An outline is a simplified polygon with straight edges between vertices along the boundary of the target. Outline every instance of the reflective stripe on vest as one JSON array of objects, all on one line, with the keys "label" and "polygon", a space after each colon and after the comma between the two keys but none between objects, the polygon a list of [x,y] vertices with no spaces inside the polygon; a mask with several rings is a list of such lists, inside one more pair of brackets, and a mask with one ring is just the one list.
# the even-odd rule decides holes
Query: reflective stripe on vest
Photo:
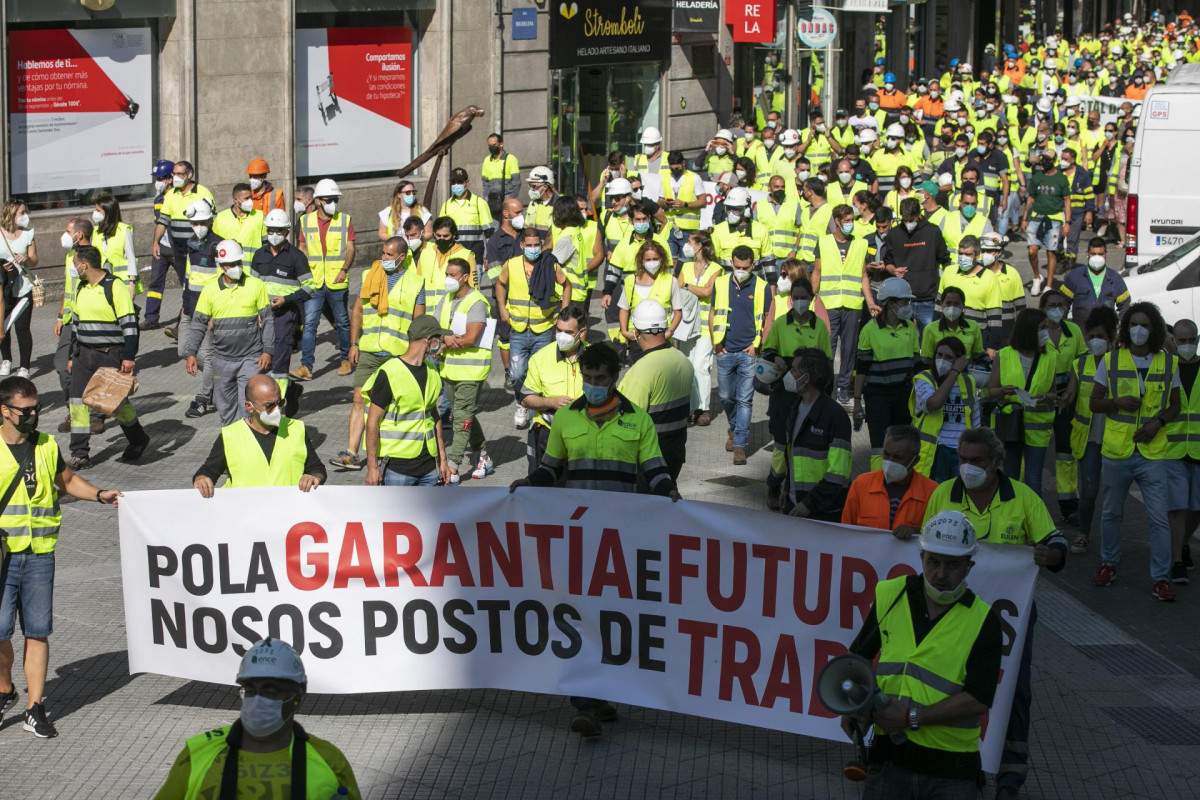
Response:
[{"label": "reflective stripe on vest", "polygon": [[350,216],[340,211],[331,218],[326,233],[323,248],[319,227],[318,212],[314,211],[304,216],[300,221],[301,234],[305,242],[305,248],[317,289],[323,286],[333,290],[348,288],[348,276],[340,283],[336,282],[336,276],[345,267],[345,252],[350,222]]},{"label": "reflective stripe on vest", "polygon": [[[0,527],[7,537],[6,548],[11,552],[31,551],[38,554],[54,552],[61,523],[61,516],[54,481],[59,458],[59,448],[53,437],[44,433],[38,433],[33,455],[36,484],[33,496],[29,495],[24,479],[18,481],[7,504],[0,512]],[[4,445],[0,450],[0,486],[7,488],[17,476],[19,466],[8,446]]]},{"label": "reflective stripe on vest", "polygon": [[1168,459],[1167,431],[1163,427],[1149,443],[1134,443],[1133,436],[1143,423],[1165,412],[1170,402],[1170,391],[1175,369],[1174,357],[1164,352],[1155,353],[1142,385],[1130,351],[1126,349],[1110,351],[1106,358],[1108,398],[1127,397],[1141,397],[1141,405],[1137,412],[1131,413],[1117,409],[1106,415],[1105,428],[1102,440],[1102,454],[1107,458],[1124,459],[1132,455],[1135,447],[1146,459]]},{"label": "reflective stripe on vest", "polygon": [[[712,308],[712,330],[714,347],[719,346],[725,339],[731,305],[729,290],[732,276],[721,276],[715,281]],[[761,342],[761,333],[765,323],[766,301],[768,290],[766,282],[757,276],[751,276],[754,284],[753,295],[753,311],[756,328],[752,346],[758,348]]]},{"label": "reflective stripe on vest", "polygon": [[643,296],[635,289],[639,285],[645,285],[636,283],[636,275],[626,275],[624,282],[624,296],[629,306],[630,315],[643,300],[655,300],[665,309],[669,318],[672,312],[672,296],[674,280],[670,273],[660,268],[659,272],[654,276],[649,293]]},{"label": "reflective stripe on vest", "polygon": [[[695,262],[688,262],[682,265],[680,273],[683,277],[685,286],[704,286],[716,275],[720,275],[723,270],[719,264],[709,263],[700,277],[695,276]],[[700,323],[703,337],[709,338],[708,321],[711,305],[711,295],[707,298],[698,298],[697,318]]]},{"label": "reflective stripe on vest", "polygon": [[[515,256],[507,262],[508,284],[506,303],[513,331],[523,332],[528,328],[537,334],[552,328],[560,307],[557,303],[544,310],[530,297],[528,279],[525,273],[525,256]],[[561,286],[555,294],[560,297]]]},{"label": "reflective stripe on vest", "polygon": [[[447,380],[458,381],[485,381],[490,373],[492,358],[491,349],[472,345],[452,350],[444,350],[442,354],[444,360],[441,370],[442,377]],[[455,313],[464,315],[477,304],[482,303],[486,317],[490,309],[488,302],[478,290],[472,289],[463,298]],[[448,297],[441,303],[438,322],[442,328],[449,330],[452,326],[452,299]]]},{"label": "reflective stripe on vest", "polygon": [[245,418],[222,428],[221,435],[229,479],[224,488],[238,488],[276,486],[297,486],[303,474],[307,454],[304,423],[285,417],[280,420],[269,462],[257,438],[258,434],[252,430]]},{"label": "reflective stripe on vest", "polygon": [[[695,187],[698,177],[690,171],[685,171],[681,181],[681,191],[677,198],[674,191],[670,170],[660,170],[662,195],[663,199],[678,199],[686,203],[694,202],[698,199],[695,192]],[[674,222],[677,227],[685,231],[699,230],[701,217],[700,209],[686,207],[665,209],[666,216]]]},{"label": "reflective stripe on vest", "polygon": [[388,380],[393,394],[393,402],[386,410],[380,424],[379,456],[412,461],[420,457],[423,451],[436,458],[438,452],[435,427],[436,403],[442,391],[442,380],[436,371],[429,368],[423,394],[408,366],[395,359],[388,359],[360,390],[369,407],[371,390],[378,379]]},{"label": "reflective stripe on vest", "polygon": [[[1037,447],[1046,447],[1049,443],[1054,414],[1053,410],[1037,411],[1021,408],[1021,404],[1013,399],[1005,398],[1001,403],[998,410],[1003,412],[1020,411],[1023,415],[1024,441],[1026,445]],[[1019,353],[1011,347],[1006,347],[999,350],[1000,373],[1001,385],[1026,388],[1027,377],[1022,367]],[[1043,353],[1038,361],[1037,369],[1032,381],[1028,381],[1028,392],[1032,395],[1040,395],[1051,391],[1054,385],[1055,365],[1054,356],[1049,353]]]},{"label": "reflective stripe on vest", "polygon": [[[215,796],[202,791],[208,775],[213,769],[217,771],[215,779],[218,790],[220,785],[220,774],[224,766],[224,758],[218,766],[217,761],[222,754],[228,752],[227,738],[230,726],[225,726],[190,738],[186,742],[190,766],[187,788],[183,800],[196,800]],[[312,798],[335,797],[340,786],[340,780],[332,768],[312,746],[305,744],[305,776],[306,788],[305,797]],[[291,768],[291,746],[288,747],[288,755],[281,767]],[[209,786],[213,785],[213,780],[208,780]]]},{"label": "reflective stripe on vest", "polygon": [[772,254],[778,258],[787,258],[797,247],[799,229],[796,220],[799,204],[798,199],[788,199],[776,209],[772,202],[765,200],[758,203],[755,207],[756,220],[767,227],[771,238]]},{"label": "reflective stripe on vest", "polygon": [[[1090,409],[1090,401],[1095,385],[1093,380],[1097,366],[1095,358],[1090,354],[1085,354],[1076,360],[1076,372],[1078,384],[1074,413],[1071,423],[1070,445],[1073,457],[1078,460],[1083,457],[1089,440],[1093,415]],[[1168,425],[1168,437],[1170,437],[1171,425]],[[1200,445],[1196,449],[1200,453]]]},{"label": "reflective stripe on vest", "polygon": [[[362,313],[362,327],[358,345],[361,352],[401,355],[407,350],[407,331],[413,320],[417,297],[425,286],[425,281],[409,260],[400,278],[388,293],[388,306],[386,314],[379,314],[374,305],[364,299]],[[426,308],[430,308],[427,295]]]},{"label": "reflective stripe on vest", "polygon": [[826,308],[830,310],[844,308],[859,310],[863,307],[862,277],[866,261],[867,245],[864,239],[851,239],[844,260],[834,234],[825,234],[818,239],[818,253],[821,263],[821,279],[818,293]]},{"label": "reflective stripe on vest", "polygon": [[[927,370],[918,373],[914,378],[914,388],[909,397],[909,411],[913,425],[919,431],[920,439],[919,460],[914,470],[929,478],[932,469],[940,432],[944,423],[944,406],[935,410],[928,410],[924,413],[917,413],[915,386],[917,382],[924,382],[936,390],[940,385],[940,380]],[[957,381],[957,387],[964,404],[964,424],[967,429],[973,427],[973,413],[977,400],[975,379],[969,374],[959,374]]]}]

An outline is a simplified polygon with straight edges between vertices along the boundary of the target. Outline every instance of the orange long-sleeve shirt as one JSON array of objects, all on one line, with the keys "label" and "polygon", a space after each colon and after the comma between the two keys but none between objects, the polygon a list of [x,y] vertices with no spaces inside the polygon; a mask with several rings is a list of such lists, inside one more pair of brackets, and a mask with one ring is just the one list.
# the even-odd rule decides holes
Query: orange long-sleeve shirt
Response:
[{"label": "orange long-sleeve shirt", "polygon": [[914,472],[909,486],[902,498],[894,521],[890,521],[890,500],[881,469],[858,476],[851,484],[841,518],[842,523],[888,530],[904,525],[921,528],[928,502],[938,484],[929,478]]}]

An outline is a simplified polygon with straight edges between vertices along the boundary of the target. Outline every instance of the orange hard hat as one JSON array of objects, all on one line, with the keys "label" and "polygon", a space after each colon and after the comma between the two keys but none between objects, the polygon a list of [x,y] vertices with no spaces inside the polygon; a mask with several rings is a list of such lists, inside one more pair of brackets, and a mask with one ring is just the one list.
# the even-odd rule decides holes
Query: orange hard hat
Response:
[{"label": "orange hard hat", "polygon": [[255,175],[266,174],[270,172],[269,165],[265,159],[261,158],[255,158],[250,161],[246,169],[246,174]]}]

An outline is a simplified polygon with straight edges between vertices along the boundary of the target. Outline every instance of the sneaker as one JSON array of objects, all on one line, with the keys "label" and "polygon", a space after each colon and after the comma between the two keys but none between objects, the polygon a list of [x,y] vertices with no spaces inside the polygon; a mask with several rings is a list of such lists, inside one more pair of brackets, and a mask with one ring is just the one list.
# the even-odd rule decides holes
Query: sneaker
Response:
[{"label": "sneaker", "polygon": [[354,470],[359,470],[364,468],[365,462],[360,456],[347,450],[342,450],[334,457],[329,460],[330,464],[343,469]]},{"label": "sneaker", "polygon": [[178,336],[178,330],[177,326],[163,327],[163,331],[167,338],[174,340],[177,340]]},{"label": "sneaker", "polygon": [[472,480],[479,480],[485,478],[495,472],[493,461],[485,453],[481,453],[471,476]]},{"label": "sneaker", "polygon": [[698,416],[695,425],[702,427],[706,427],[710,425],[712,420],[708,411],[702,411]]},{"label": "sneaker", "polygon": [[54,726],[48,721],[43,703],[36,703],[33,707],[26,710],[24,716],[23,729],[34,734],[37,738],[52,738],[58,735]]},{"label": "sneaker", "polygon": [[1103,562],[1093,577],[1093,584],[1098,587],[1106,587],[1111,585],[1115,580],[1116,571],[1114,566]]},{"label": "sneaker", "polygon": [[1164,579],[1156,582],[1152,589],[1152,596],[1159,601],[1166,602],[1171,602],[1175,600],[1175,593],[1168,580]]},{"label": "sneaker", "polygon": [[157,321],[141,320],[138,326],[140,331],[146,331],[158,329],[161,327],[161,323]]},{"label": "sneaker", "polygon": [[0,362],[0,377],[10,376],[11,371],[11,360],[4,360]]},{"label": "sneaker", "polygon": [[348,376],[355,370],[348,360],[342,360],[337,372],[338,376]]},{"label": "sneaker", "polygon": [[14,686],[10,692],[6,693],[0,693],[0,717],[2,717],[16,702],[18,698],[18,692]]},{"label": "sneaker", "polygon": [[67,417],[62,423],[60,423],[57,429],[59,433],[66,433],[70,432],[71,428],[71,423],[69,413]]},{"label": "sneaker", "polygon": [[571,719],[569,728],[572,732],[579,733],[584,739],[600,737],[601,731],[599,719],[594,711],[585,709],[581,710],[577,710]]},{"label": "sneaker", "polygon": [[1177,561],[1172,565],[1170,573],[1170,581],[1172,584],[1185,585],[1189,583],[1190,579],[1188,575],[1188,570],[1182,561]]},{"label": "sneaker", "polygon": [[836,402],[841,405],[848,405],[852,402],[847,390],[843,388],[838,388],[836,395]]},{"label": "sneaker", "polygon": [[300,381],[307,381],[312,379],[313,375],[311,369],[302,365],[289,372],[289,376],[294,379]]},{"label": "sneaker", "polygon": [[739,447],[733,447],[733,464],[738,466],[747,464],[747,457],[745,448]]},{"label": "sneaker", "polygon": [[1193,563],[1189,544],[1184,544],[1182,547],[1182,562],[1184,566],[1190,569],[1194,566]]},{"label": "sneaker", "polygon": [[523,429],[527,428],[530,422],[530,412],[524,406],[518,405],[515,410],[514,415],[514,424],[517,429]]},{"label": "sneaker", "polygon": [[94,417],[90,420],[89,427],[91,434],[96,435],[103,433],[105,428],[105,423],[103,417]]},{"label": "sneaker", "polygon": [[1030,290],[1030,296],[1040,296],[1045,288],[1045,281],[1040,277],[1033,279]]},{"label": "sneaker", "polygon": [[451,470],[449,479],[444,485],[451,486],[461,486],[461,478],[459,472]]},{"label": "sneaker", "polygon": [[149,436],[143,431],[141,437],[130,441],[130,442],[124,450],[121,457],[125,462],[133,462],[138,460],[143,454],[151,441]]},{"label": "sneaker", "polygon": [[193,400],[185,412],[185,417],[192,418],[198,418],[203,416],[212,410],[207,402],[200,400]]},{"label": "sneaker", "polygon": [[28,368],[18,368],[15,373],[16,377],[29,378],[30,374]]},{"label": "sneaker", "polygon": [[74,471],[79,471],[91,467],[93,463],[88,454],[78,456],[74,455],[67,459],[67,465]]}]

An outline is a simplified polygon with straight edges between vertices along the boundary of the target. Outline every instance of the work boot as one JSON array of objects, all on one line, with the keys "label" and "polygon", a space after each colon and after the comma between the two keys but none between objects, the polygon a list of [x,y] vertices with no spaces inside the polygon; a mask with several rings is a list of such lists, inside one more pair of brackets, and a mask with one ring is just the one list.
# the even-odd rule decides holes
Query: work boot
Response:
[{"label": "work boot", "polygon": [[178,336],[178,326],[164,327],[163,332],[169,339],[173,340],[177,340]]},{"label": "work boot", "polygon": [[296,380],[303,381],[307,381],[312,379],[313,375],[312,371],[307,367],[302,365],[289,372],[290,377]]},{"label": "work boot", "polygon": [[747,462],[747,457],[745,448],[739,447],[733,447],[733,465],[745,465]]},{"label": "work boot", "polygon": [[89,424],[91,434],[95,435],[103,433],[105,425],[103,417],[96,416],[98,417],[92,417]]},{"label": "work boot", "polygon": [[712,420],[708,411],[701,411],[697,417],[695,424],[701,427],[706,427],[710,425]]},{"label": "work boot", "polygon": [[61,433],[65,433],[70,432],[71,428],[71,424],[70,415],[68,414],[67,418],[58,426],[57,430]]},{"label": "work boot", "polygon": [[726,442],[725,447],[726,452],[734,452],[734,433],[733,429],[729,429]]},{"label": "work boot", "polygon": [[150,442],[150,437],[142,429],[141,435],[132,438],[122,454],[122,460],[129,462],[133,462],[138,460],[146,450]]},{"label": "work boot", "polygon": [[571,720],[569,728],[573,732],[578,733],[585,739],[600,737],[601,729],[600,723],[595,712],[587,709],[582,709],[576,711]]},{"label": "work boot", "polygon": [[349,376],[354,370],[354,369],[348,360],[342,360],[337,373],[340,376]]},{"label": "work boot", "polygon": [[142,331],[146,331],[158,329],[161,327],[161,323],[157,321],[140,320],[138,327]]}]

